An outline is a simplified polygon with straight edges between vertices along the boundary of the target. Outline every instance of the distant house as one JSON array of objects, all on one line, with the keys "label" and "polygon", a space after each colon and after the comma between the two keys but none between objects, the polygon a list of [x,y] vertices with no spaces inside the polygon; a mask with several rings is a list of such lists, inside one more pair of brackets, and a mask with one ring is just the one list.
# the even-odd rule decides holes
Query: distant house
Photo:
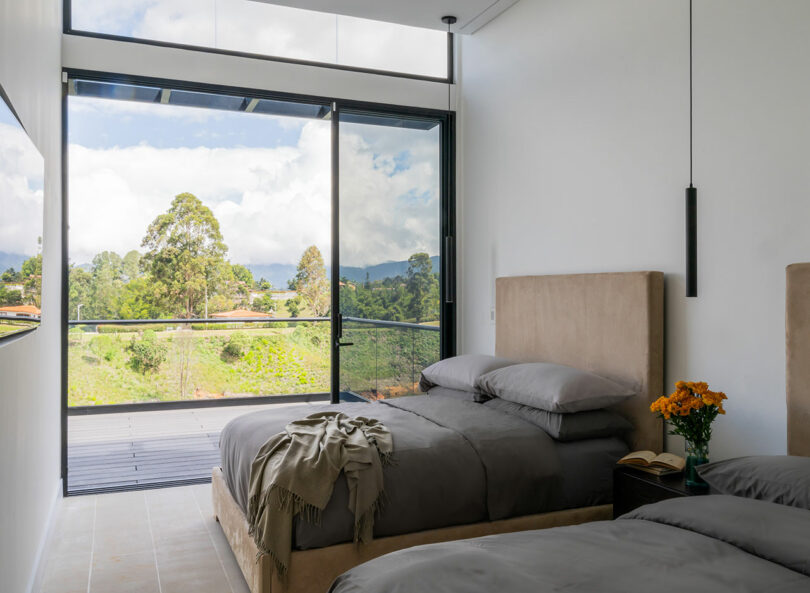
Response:
[{"label": "distant house", "polygon": [[236,310],[214,313],[209,316],[212,318],[222,319],[245,318],[272,318],[271,314],[243,309],[236,309]]},{"label": "distant house", "polygon": [[13,319],[30,319],[39,320],[41,315],[41,310],[35,306],[29,305],[20,305],[18,306],[8,306],[0,307],[0,318]]}]

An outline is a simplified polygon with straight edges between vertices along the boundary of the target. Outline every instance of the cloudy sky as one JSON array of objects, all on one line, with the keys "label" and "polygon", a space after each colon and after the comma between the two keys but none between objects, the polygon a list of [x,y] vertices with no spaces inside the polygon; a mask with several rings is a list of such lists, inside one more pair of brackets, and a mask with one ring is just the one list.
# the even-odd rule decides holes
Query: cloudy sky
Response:
[{"label": "cloudy sky", "polygon": [[369,68],[385,69],[441,77],[446,76],[446,36],[443,32],[279,6],[248,0],[72,0],[72,25],[74,29],[271,55],[299,59],[337,63]]},{"label": "cloudy sky", "polygon": [[7,107],[0,98],[0,252],[31,256],[36,254],[38,249],[37,239],[41,236],[43,221],[42,215],[44,170],[43,159]]},{"label": "cloudy sky", "polygon": [[[87,263],[100,251],[113,250],[121,254],[139,248],[149,222],[168,208],[175,194],[191,191],[210,207],[220,222],[231,262],[249,264],[296,263],[306,246],[316,244],[328,260],[330,252],[330,123],[323,121],[81,97],[69,97],[69,172],[70,260],[75,263]],[[343,265],[360,266],[407,259],[415,251],[439,253],[439,128],[427,131],[343,123],[341,142],[341,252]]]}]

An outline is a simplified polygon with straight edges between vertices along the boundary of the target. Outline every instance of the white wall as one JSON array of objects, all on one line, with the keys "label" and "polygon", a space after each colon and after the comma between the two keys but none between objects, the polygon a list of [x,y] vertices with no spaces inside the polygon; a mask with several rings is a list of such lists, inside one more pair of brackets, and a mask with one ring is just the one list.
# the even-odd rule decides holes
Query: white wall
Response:
[{"label": "white wall", "polygon": [[0,592],[19,593],[29,590],[48,522],[60,485],[60,376],[59,335],[61,242],[60,58],[61,0],[0,0],[0,80],[20,117],[46,160],[45,225],[43,240],[43,324],[35,333],[0,346]]},{"label": "white wall", "polygon": [[490,321],[495,276],[656,269],[667,273],[667,386],[680,378],[706,381],[729,394],[728,415],[717,420],[712,446],[713,458],[752,453],[785,453],[784,267],[791,262],[810,260],[810,57],[810,2],[803,0],[703,0],[695,3],[695,179],[699,203],[699,299],[684,298],[684,188],[688,183],[688,2],[684,0],[523,0],[478,33],[463,39],[461,62],[463,165],[460,223],[462,235],[461,260],[460,341],[463,352],[493,352],[494,324]]}]

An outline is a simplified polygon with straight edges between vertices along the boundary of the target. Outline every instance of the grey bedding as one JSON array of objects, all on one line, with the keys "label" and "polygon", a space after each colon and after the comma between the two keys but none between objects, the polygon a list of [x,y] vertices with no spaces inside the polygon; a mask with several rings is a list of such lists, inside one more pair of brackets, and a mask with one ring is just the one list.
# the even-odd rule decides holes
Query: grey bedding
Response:
[{"label": "grey bedding", "polygon": [[[377,402],[340,404],[340,410],[351,416],[369,416],[381,421],[392,433],[394,444],[393,464],[385,468],[385,503],[375,522],[374,536],[386,536],[588,505],[610,503],[610,478],[613,465],[627,450],[619,439],[595,439],[573,443],[557,443],[538,427],[515,416],[490,409],[460,397],[415,396]],[[221,460],[224,477],[239,506],[245,510],[251,462],[262,444],[292,421],[302,416],[302,408],[275,408],[238,417],[223,429],[220,439]],[[352,540],[354,519],[348,508],[348,487],[342,474],[336,483],[333,495],[322,515],[322,524],[315,525],[299,519],[294,526],[294,548],[301,549],[323,547]],[[305,414],[335,407],[324,405],[307,407]],[[589,458],[579,463],[579,456]]]},{"label": "grey bedding", "polygon": [[798,593],[810,591],[810,511],[763,501],[728,496],[714,495],[673,499],[639,508],[615,521],[598,522],[569,527],[515,533],[416,547],[392,553],[349,570],[335,580],[330,593],[492,593],[542,593],[562,590],[570,593],[697,592],[727,593],[752,592]]}]

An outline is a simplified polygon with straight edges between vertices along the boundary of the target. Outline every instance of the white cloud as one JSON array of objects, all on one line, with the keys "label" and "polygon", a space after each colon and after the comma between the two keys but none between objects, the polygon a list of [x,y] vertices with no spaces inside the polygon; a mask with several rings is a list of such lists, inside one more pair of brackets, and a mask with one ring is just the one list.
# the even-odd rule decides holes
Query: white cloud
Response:
[{"label": "white cloud", "polygon": [[290,58],[439,76],[446,75],[446,38],[442,32],[300,9],[247,0],[72,0],[73,25],[75,29],[134,36],[141,38]]},{"label": "white cloud", "polygon": [[[145,145],[122,148],[92,149],[75,145],[70,146],[70,260],[82,264],[104,249],[124,253],[138,247],[148,225],[156,216],[167,209],[174,195],[188,190],[205,202],[218,218],[233,263],[296,263],[306,246],[316,243],[328,260],[330,249],[330,122],[310,121],[303,126],[297,145],[274,148],[184,148],[160,149]],[[341,254],[344,265],[361,266],[406,258],[417,250],[437,254],[439,239],[439,184],[437,136],[425,132],[361,126],[343,135],[341,155]],[[395,169],[395,158],[404,148],[411,151],[410,167]]]},{"label": "white cloud", "polygon": [[19,254],[32,255],[37,254],[37,239],[42,233],[43,181],[44,167],[42,158],[25,133],[21,128],[0,122],[0,251]]}]

